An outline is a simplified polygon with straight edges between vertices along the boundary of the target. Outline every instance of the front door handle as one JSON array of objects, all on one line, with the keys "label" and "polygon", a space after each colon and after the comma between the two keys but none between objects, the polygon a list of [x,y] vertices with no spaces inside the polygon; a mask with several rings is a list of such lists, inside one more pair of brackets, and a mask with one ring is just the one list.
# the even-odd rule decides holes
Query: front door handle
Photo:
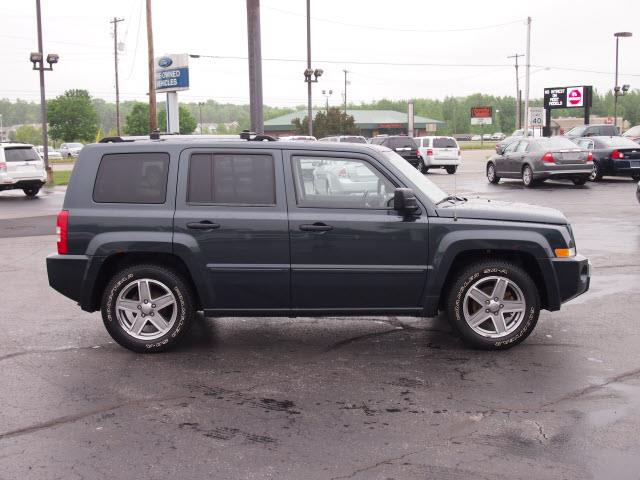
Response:
[{"label": "front door handle", "polygon": [[300,231],[319,232],[326,232],[332,230],[333,228],[332,226],[324,224],[324,223],[317,222],[313,224],[303,224],[299,226]]},{"label": "front door handle", "polygon": [[202,221],[200,222],[195,222],[187,223],[186,227],[190,229],[201,230],[212,230],[220,228],[220,224],[211,222],[209,221]]}]

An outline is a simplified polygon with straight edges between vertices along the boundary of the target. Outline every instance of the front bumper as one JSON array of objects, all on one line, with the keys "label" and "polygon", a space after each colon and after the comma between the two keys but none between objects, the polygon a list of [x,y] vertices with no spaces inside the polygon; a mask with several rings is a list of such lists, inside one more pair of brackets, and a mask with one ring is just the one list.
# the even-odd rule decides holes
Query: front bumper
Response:
[{"label": "front bumper", "polygon": [[564,303],[584,293],[589,289],[591,273],[591,264],[589,260],[581,254],[574,257],[568,258],[556,258],[551,260],[552,265],[556,278],[560,303]]}]

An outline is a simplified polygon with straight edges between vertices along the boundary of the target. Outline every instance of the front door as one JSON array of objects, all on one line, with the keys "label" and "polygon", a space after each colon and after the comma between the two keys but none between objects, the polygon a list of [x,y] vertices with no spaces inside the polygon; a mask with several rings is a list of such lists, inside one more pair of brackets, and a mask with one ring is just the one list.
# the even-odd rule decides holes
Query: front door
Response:
[{"label": "front door", "polygon": [[182,151],[179,168],[179,179],[174,222],[174,250],[186,250],[184,257],[192,259],[205,284],[199,290],[209,292],[202,300],[204,310],[289,310],[289,237],[281,151],[277,150],[252,149],[251,153],[211,148],[194,148]]},{"label": "front door", "polygon": [[292,309],[320,313],[364,311],[371,312],[399,311],[416,312],[421,309],[427,272],[428,238],[428,219],[423,211],[421,216],[406,217],[391,208],[394,189],[402,184],[375,159],[363,154],[338,154],[334,152],[307,152],[284,151],[291,247],[291,267]]}]

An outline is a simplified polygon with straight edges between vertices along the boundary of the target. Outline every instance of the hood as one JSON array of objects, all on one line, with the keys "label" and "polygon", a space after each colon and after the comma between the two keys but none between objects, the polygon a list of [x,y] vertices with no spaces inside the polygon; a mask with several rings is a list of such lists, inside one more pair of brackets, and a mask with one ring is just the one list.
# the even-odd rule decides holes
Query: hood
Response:
[{"label": "hood", "polygon": [[[470,199],[463,203],[457,203],[455,206],[455,215],[460,218],[487,220],[510,221],[542,223],[563,225],[568,223],[567,219],[563,213],[556,209],[521,203],[516,203],[483,199]],[[442,217],[454,217],[454,204],[448,203],[438,206],[437,211],[438,215]]]}]

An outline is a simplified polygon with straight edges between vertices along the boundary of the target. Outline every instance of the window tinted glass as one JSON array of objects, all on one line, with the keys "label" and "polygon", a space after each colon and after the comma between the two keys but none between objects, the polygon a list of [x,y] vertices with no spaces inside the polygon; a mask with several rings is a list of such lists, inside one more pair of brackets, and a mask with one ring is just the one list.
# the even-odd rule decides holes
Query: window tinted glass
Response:
[{"label": "window tinted glass", "polygon": [[303,207],[334,208],[379,209],[389,208],[388,202],[393,198],[395,186],[375,168],[367,162],[353,159],[336,159],[316,157],[294,157],[293,164],[297,204]]},{"label": "window tinted glass", "polygon": [[169,161],[169,155],[165,153],[133,153],[131,154],[107,154],[102,157],[94,187],[93,197],[95,202],[102,203],[125,203],[160,204],[165,202]]},{"label": "window tinted glass", "polygon": [[416,148],[416,144],[411,137],[394,137],[389,139],[389,148]]},{"label": "window tinted glass", "polygon": [[187,201],[193,203],[260,205],[275,205],[275,175],[273,158],[268,155],[199,154],[193,154],[189,161],[188,190]]},{"label": "window tinted glass", "polygon": [[511,153],[515,151],[520,142],[516,142],[518,141],[510,143],[505,149],[504,152],[506,154]]},{"label": "window tinted glass", "polygon": [[433,139],[433,147],[436,148],[457,148],[457,144],[455,140],[451,138],[442,137],[438,137]]},{"label": "window tinted glass", "polygon": [[385,138],[381,138],[375,137],[371,139],[371,143],[374,144],[382,144],[384,142]]},{"label": "window tinted glass", "polygon": [[33,148],[29,147],[17,148],[6,148],[4,152],[5,152],[5,160],[8,162],[19,162],[40,160],[40,159],[37,153]]},{"label": "window tinted glass", "polygon": [[579,140],[577,143],[579,147],[585,149],[589,149],[589,150],[593,149],[594,143],[594,142],[590,140],[582,139],[583,140]]}]

